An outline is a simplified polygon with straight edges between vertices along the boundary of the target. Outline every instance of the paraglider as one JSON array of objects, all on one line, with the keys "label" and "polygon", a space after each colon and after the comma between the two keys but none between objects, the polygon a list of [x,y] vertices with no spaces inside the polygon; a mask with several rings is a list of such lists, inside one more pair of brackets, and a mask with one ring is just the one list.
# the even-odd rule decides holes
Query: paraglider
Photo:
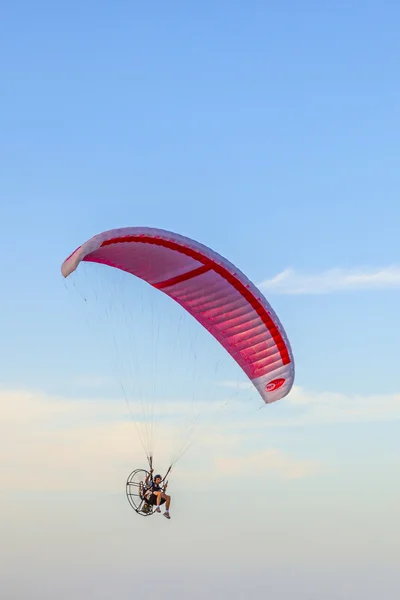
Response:
[{"label": "paraglider", "polygon": [[[203,244],[178,234],[160,229],[144,227],[129,227],[103,232],[93,237],[75,250],[62,264],[61,272],[66,279],[77,269],[81,262],[98,263],[127,273],[141,279],[176,302],[216,339],[249,379],[266,404],[278,401],[290,392],[294,379],[294,361],[288,338],[275,312],[260,291],[243,273],[227,260]],[[127,496],[136,511],[142,514],[153,514],[153,505],[146,502],[146,478],[153,471],[135,470],[128,479],[127,489],[137,491],[137,500],[132,500],[133,494]],[[151,449],[147,449],[147,456],[151,470]]]}]

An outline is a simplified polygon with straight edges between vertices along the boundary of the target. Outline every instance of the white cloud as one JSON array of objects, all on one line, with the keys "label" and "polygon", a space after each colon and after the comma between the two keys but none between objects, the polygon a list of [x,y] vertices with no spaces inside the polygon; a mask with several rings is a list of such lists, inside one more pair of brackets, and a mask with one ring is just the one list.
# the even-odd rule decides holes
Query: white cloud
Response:
[{"label": "white cloud", "polygon": [[[367,395],[335,393],[331,392],[308,390],[298,386],[294,386],[289,395],[278,402],[267,406],[260,400],[257,406],[258,394],[254,392],[254,409],[261,408],[261,413],[257,414],[257,418],[249,419],[249,399],[229,403],[227,414],[228,418],[241,421],[240,429],[252,428],[254,429],[270,427],[298,427],[306,425],[314,425],[395,421],[400,420],[400,393]],[[235,382],[221,382],[221,385],[228,387],[235,387]]]},{"label": "white cloud", "polygon": [[[85,399],[74,400],[26,391],[1,391],[0,453],[1,489],[41,491],[45,490],[120,491],[126,477],[133,468],[145,465],[145,458],[135,427],[123,411],[121,400]],[[258,406],[249,405],[249,401],[236,403],[233,411],[228,410],[218,422],[199,431],[190,455],[179,465],[178,474],[185,474],[185,481],[198,486],[200,478],[205,485],[219,476],[230,476],[234,471],[259,472],[284,478],[308,477],[320,469],[317,463],[289,455],[276,448],[264,448],[256,452],[253,447],[260,447],[266,428],[318,426],[329,424],[392,421],[400,419],[400,394],[363,396],[311,391],[295,386],[289,396],[277,403],[257,411]],[[183,430],[179,430],[179,419],[161,419],[158,424],[156,456],[163,461],[157,468],[162,471],[176,448],[177,439]],[[185,406],[183,402],[169,406],[172,415],[179,416]],[[188,467],[186,474],[184,464]]]},{"label": "white cloud", "polygon": [[355,394],[349,395],[338,393],[309,391],[295,385],[289,395],[275,404],[263,407],[264,418],[245,423],[242,427],[256,427],[258,421],[260,427],[300,427],[304,426],[347,423],[387,422],[400,420],[400,393],[364,396]]},{"label": "white cloud", "polygon": [[373,422],[384,421],[400,420],[400,394],[388,394],[364,396],[360,395],[349,395],[337,393],[308,391],[295,386],[291,394],[287,397],[287,401],[294,407],[302,409],[302,413],[291,420],[293,424],[299,425],[308,424]]},{"label": "white cloud", "polygon": [[[121,409],[121,402],[101,399],[84,399],[74,400],[26,391],[0,391],[0,408],[2,416],[0,424],[0,470],[2,474],[0,485],[1,490],[40,491],[120,491],[122,482],[133,468],[145,466],[146,462],[135,424],[128,420]],[[216,476],[214,460],[215,455],[229,450],[231,454],[243,455],[243,449],[249,451],[253,438],[253,429],[248,421],[248,429],[238,430],[237,426],[229,424],[229,428],[221,427],[221,423],[215,424],[198,431],[202,449],[198,456],[194,451],[188,464],[196,467],[194,477],[198,486],[199,473],[209,481]],[[157,464],[156,468],[162,471],[168,467],[168,461],[183,439],[182,434],[188,430],[181,427],[179,419],[168,420],[160,419],[156,429],[156,443],[155,454],[164,464]],[[276,454],[274,449],[269,449],[270,455],[266,456],[270,471],[282,471],[283,476],[296,471],[295,461]],[[169,407],[177,416],[184,403]],[[300,460],[298,467],[301,474],[303,467]],[[245,423],[241,417],[240,428]],[[195,446],[199,447],[195,435]]]},{"label": "white cloud", "polygon": [[379,269],[346,269],[336,268],[312,274],[310,273],[298,273],[292,269],[287,269],[270,279],[265,280],[259,284],[260,289],[270,292],[274,292],[280,294],[324,294],[343,291],[400,289],[400,267],[396,265]]}]

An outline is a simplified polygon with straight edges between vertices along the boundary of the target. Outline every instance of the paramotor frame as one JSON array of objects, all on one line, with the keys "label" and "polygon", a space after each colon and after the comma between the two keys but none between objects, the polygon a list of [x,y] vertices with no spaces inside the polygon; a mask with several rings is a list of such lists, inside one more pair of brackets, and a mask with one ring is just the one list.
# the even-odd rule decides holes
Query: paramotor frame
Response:
[{"label": "paramotor frame", "polygon": [[[152,494],[151,487],[153,481],[151,473],[144,469],[135,469],[128,477],[126,483],[126,496],[131,506],[135,511],[138,514],[142,516],[151,516],[155,511],[156,506],[150,503],[149,500]],[[162,505],[165,501],[163,499],[161,503]],[[163,487],[161,484],[161,488],[163,491]]]}]

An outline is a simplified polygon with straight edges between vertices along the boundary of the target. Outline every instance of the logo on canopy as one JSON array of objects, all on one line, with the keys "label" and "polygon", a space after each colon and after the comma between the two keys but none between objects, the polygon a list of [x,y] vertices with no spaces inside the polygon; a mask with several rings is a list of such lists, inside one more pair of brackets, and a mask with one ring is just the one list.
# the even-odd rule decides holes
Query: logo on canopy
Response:
[{"label": "logo on canopy", "polygon": [[275,379],[266,384],[265,388],[267,392],[271,392],[274,391],[279,388],[284,384],[286,380],[283,378],[278,378],[276,379]]}]

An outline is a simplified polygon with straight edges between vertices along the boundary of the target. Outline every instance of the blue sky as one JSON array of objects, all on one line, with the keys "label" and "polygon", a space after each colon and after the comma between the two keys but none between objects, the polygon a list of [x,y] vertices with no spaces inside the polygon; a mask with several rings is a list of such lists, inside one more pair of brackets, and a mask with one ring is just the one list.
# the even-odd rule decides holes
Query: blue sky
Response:
[{"label": "blue sky", "polygon": [[[114,571],[107,576],[106,550],[95,553],[91,533],[102,526],[110,545],[120,548],[128,527],[161,536],[190,573],[210,572],[198,583],[203,594],[222,586],[234,600],[248,584],[263,586],[252,571],[263,551],[285,581],[280,597],[288,599],[295,588],[301,600],[350,594],[375,599],[385,580],[388,598],[400,581],[383,570],[395,564],[399,549],[394,527],[400,490],[394,476],[399,467],[398,305],[400,282],[398,227],[400,217],[398,151],[400,129],[399,36],[400,7],[392,2],[249,2],[104,2],[32,3],[15,0],[0,8],[0,132],[2,253],[0,380],[5,429],[3,493],[11,516],[9,536],[24,525],[30,509],[20,503],[20,472],[28,468],[46,532],[43,553],[58,574],[67,555],[75,574],[71,584],[89,589],[99,572],[111,591]],[[61,262],[77,245],[105,229],[137,225],[170,229],[203,242],[231,260],[264,290],[288,332],[296,359],[296,387],[290,397],[260,411],[254,395],[254,407],[209,434],[206,454],[197,448],[186,459],[175,480],[174,536],[160,531],[165,523],[136,523],[126,514],[120,486],[132,463],[126,445],[130,439],[121,396],[110,409],[110,390],[101,384],[98,350],[85,328],[84,318],[59,274]],[[241,491],[227,502],[223,492],[232,483],[229,459],[245,457],[251,477],[263,474],[259,494],[273,499],[275,527],[270,512],[244,513]],[[80,552],[64,524],[60,530],[66,555],[52,556],[52,519],[59,523],[57,509],[83,532]],[[211,568],[236,526],[233,584],[221,558],[219,573]],[[13,580],[19,564],[30,561],[21,544],[9,560],[11,592],[24,598],[23,584]],[[179,589],[179,570],[168,562],[160,566],[159,581],[167,576],[172,594]],[[30,589],[44,600],[45,568],[36,568],[29,581]],[[118,578],[131,586],[130,567],[119,552]],[[95,516],[86,520],[100,472],[103,478]],[[198,545],[192,556],[183,556],[186,527]],[[199,469],[197,496],[192,497],[184,481]],[[328,574],[332,563],[342,570],[346,590]],[[259,549],[259,531],[269,534],[274,548]],[[311,586],[314,561],[320,566],[317,590]],[[79,566],[87,555],[94,556],[83,575]],[[32,549],[40,526],[29,526]],[[373,563],[377,572],[367,583],[365,573]],[[304,563],[303,576],[295,571],[299,561]],[[189,507],[202,518],[194,524]],[[50,455],[65,471],[54,470]],[[208,542],[200,531],[209,528]],[[343,546],[351,549],[343,561]],[[99,412],[92,409],[95,396]]]}]

